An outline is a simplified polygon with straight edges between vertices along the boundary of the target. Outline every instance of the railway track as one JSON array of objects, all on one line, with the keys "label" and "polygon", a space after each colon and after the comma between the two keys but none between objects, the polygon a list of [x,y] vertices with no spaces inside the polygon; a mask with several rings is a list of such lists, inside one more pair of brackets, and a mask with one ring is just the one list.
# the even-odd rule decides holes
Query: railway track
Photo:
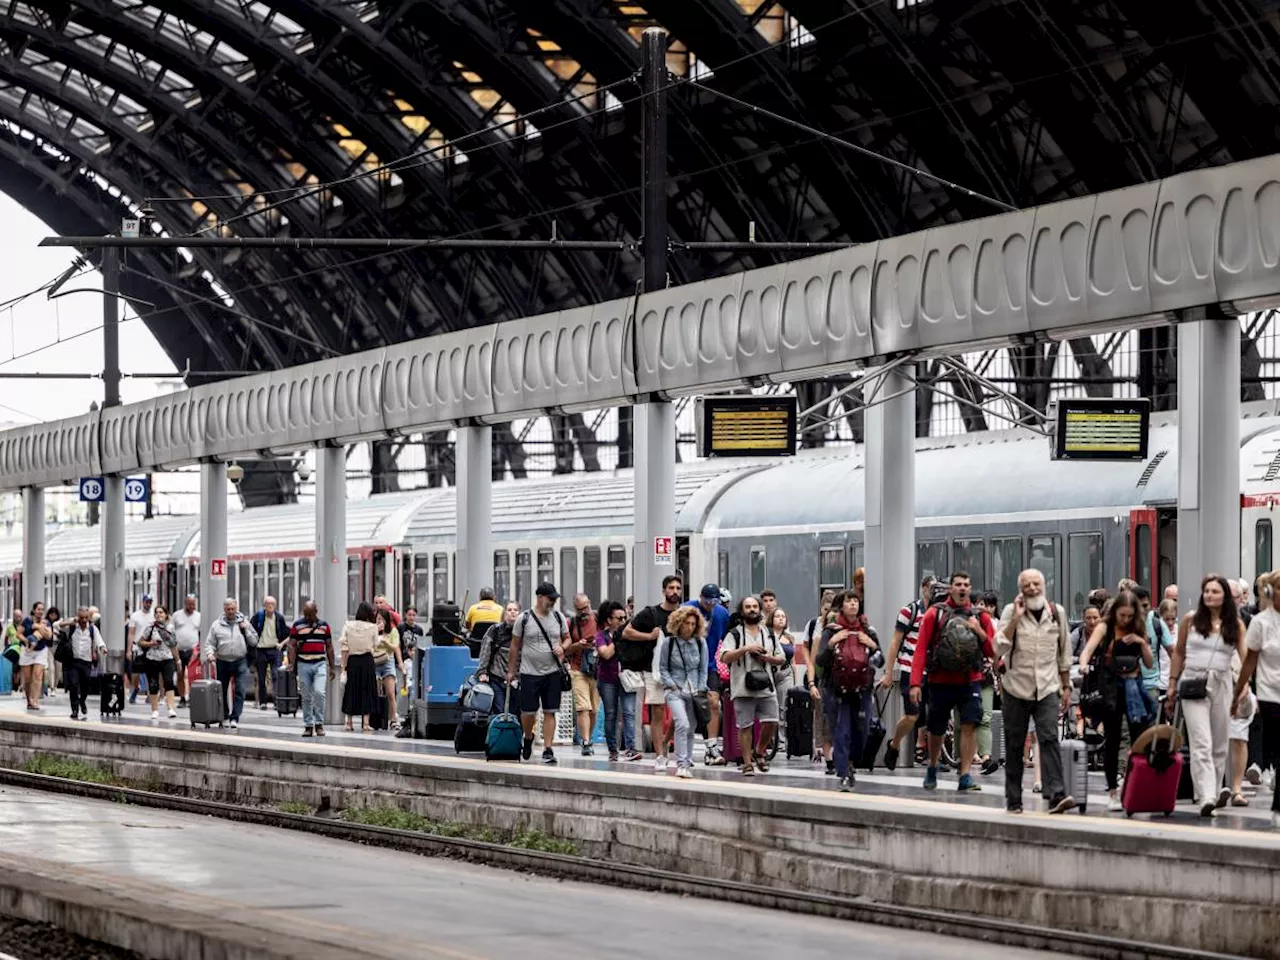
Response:
[{"label": "railway track", "polygon": [[447,857],[585,882],[605,882],[648,891],[721,900],[743,905],[929,932],[1023,948],[1112,960],[1249,960],[1239,956],[984,918],[932,909],[880,903],[860,898],[787,890],[606,861],[584,857],[517,848],[500,844],[353,823],[325,816],[287,813],[277,810],[91,783],[0,768],[0,784],[264,825],[426,855]]}]

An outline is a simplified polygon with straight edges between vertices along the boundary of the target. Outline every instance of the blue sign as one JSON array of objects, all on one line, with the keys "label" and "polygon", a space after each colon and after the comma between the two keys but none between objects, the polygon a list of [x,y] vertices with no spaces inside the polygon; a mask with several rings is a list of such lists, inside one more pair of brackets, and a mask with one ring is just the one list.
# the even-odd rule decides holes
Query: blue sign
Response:
[{"label": "blue sign", "polygon": [[131,503],[142,503],[148,499],[150,492],[150,478],[145,477],[126,478],[124,482],[124,493],[125,501]]},{"label": "blue sign", "polygon": [[103,477],[89,477],[79,479],[79,501],[84,502],[104,502],[105,486]]}]

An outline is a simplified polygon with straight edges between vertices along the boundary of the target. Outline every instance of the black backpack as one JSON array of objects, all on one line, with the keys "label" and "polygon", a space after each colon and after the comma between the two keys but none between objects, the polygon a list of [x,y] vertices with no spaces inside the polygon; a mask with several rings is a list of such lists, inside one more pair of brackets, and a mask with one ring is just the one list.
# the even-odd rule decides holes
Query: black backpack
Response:
[{"label": "black backpack", "polygon": [[983,642],[985,638],[974,631],[966,622],[973,614],[972,607],[954,608],[945,603],[934,605],[935,614],[934,633],[929,646],[927,660],[930,673],[937,671],[955,672],[980,670],[983,662]]}]

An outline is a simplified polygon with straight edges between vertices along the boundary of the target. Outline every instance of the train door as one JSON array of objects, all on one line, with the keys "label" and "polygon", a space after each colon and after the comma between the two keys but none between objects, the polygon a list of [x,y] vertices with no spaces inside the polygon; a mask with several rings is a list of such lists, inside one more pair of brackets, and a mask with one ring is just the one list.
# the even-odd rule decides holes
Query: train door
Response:
[{"label": "train door", "polygon": [[405,544],[393,548],[391,564],[393,572],[391,579],[395,595],[389,599],[394,609],[403,613],[407,606],[415,605],[414,596],[414,559],[412,549]]},{"label": "train door", "polygon": [[1129,528],[1129,553],[1128,576],[1140,584],[1148,587],[1154,596],[1160,596],[1160,589],[1156,581],[1159,575],[1158,562],[1158,526],[1156,509],[1143,508],[1131,510]]},{"label": "train door", "polygon": [[688,600],[691,595],[696,596],[700,586],[690,582],[692,574],[690,568],[691,557],[689,536],[676,537],[676,573],[682,578],[684,595],[684,599]]}]

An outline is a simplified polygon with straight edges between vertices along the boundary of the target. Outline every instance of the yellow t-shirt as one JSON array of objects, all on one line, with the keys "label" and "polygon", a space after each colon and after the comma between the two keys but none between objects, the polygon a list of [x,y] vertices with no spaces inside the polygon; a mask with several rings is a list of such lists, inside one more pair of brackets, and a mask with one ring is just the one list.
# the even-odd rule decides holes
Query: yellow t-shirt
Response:
[{"label": "yellow t-shirt", "polygon": [[470,632],[477,624],[493,624],[498,622],[502,619],[503,607],[495,601],[483,600],[473,605],[467,612],[464,623],[464,628]]},{"label": "yellow t-shirt", "polygon": [[374,654],[375,664],[384,662],[389,658],[394,660],[396,652],[399,648],[399,631],[394,626],[389,633],[379,635],[374,648]]}]

